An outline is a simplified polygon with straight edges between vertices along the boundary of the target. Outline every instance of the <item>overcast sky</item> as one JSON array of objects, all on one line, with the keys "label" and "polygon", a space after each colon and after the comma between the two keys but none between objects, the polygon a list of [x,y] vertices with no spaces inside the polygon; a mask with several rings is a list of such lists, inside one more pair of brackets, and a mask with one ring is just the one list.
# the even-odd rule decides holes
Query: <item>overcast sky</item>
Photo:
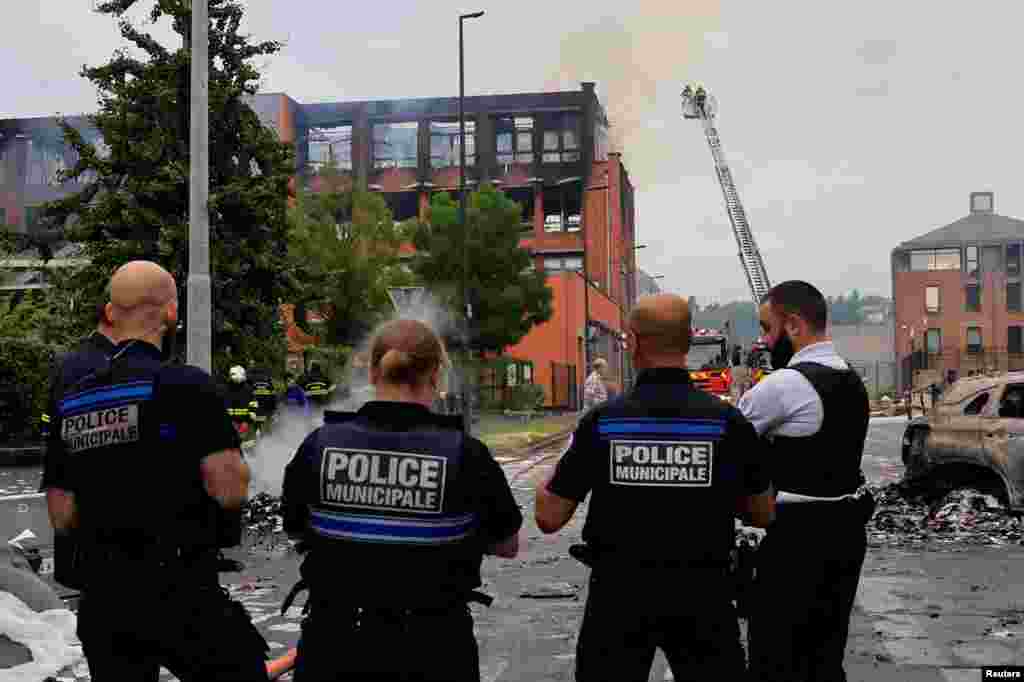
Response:
[{"label": "overcast sky", "polygon": [[[551,0],[488,1],[392,0],[387,3],[344,3],[334,0],[250,1],[247,24],[254,38],[286,41],[285,50],[265,63],[263,91],[284,91],[300,102],[457,95],[457,13],[484,8],[487,15],[466,25],[467,95],[578,88],[580,80],[596,80],[636,189],[641,266],[664,277],[664,288],[709,302],[748,297],[709,151],[697,123],[680,119],[678,95],[685,81],[702,80],[719,99],[719,131],[771,279],[806,278],[831,296],[858,288],[864,293],[890,294],[889,252],[898,243],[965,216],[970,191],[992,190],[999,214],[1024,218],[1024,198],[1016,183],[1021,181],[1023,89],[1017,81],[1024,4],[1001,0],[972,2],[789,0],[766,2]],[[83,63],[99,64],[122,44],[112,21],[92,13],[93,0],[38,0],[6,3],[0,33],[0,60],[5,66],[0,118],[90,112],[96,100],[92,85],[77,75]],[[151,29],[165,41],[173,40],[166,26]]]}]

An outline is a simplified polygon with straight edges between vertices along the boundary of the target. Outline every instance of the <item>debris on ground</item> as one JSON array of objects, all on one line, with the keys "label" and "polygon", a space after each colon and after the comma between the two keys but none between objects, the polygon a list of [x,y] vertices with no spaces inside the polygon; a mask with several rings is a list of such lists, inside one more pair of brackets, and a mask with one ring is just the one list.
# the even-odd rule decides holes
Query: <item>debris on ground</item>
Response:
[{"label": "debris on ground", "polygon": [[260,535],[267,535],[280,532],[283,526],[283,520],[281,514],[281,498],[262,493],[250,498],[243,511],[243,523],[250,532]]},{"label": "debris on ground", "polygon": [[520,593],[520,598],[541,599],[559,599],[563,598],[578,599],[579,586],[562,582],[558,582],[539,586]]},{"label": "debris on ground", "polygon": [[903,482],[872,488],[877,504],[876,512],[867,527],[868,539],[870,546],[896,546],[919,547],[925,545],[994,546],[1012,544],[1024,544],[1024,528],[1019,515],[1004,507],[996,497],[968,488],[953,490],[936,499],[929,499],[919,491],[913,491]]}]

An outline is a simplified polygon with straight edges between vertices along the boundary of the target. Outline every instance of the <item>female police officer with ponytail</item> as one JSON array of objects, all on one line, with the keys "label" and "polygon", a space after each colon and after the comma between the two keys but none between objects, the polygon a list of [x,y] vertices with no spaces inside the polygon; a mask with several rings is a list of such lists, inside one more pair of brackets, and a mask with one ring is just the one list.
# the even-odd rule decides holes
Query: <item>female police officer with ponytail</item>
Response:
[{"label": "female police officer with ponytail", "polygon": [[440,339],[426,324],[410,320],[395,320],[379,327],[370,345],[370,379],[377,396],[355,413],[326,412],[323,426],[308,436],[285,471],[282,508],[285,530],[307,548],[300,574],[308,592],[309,615],[303,624],[295,675],[296,682],[344,679],[479,681],[479,658],[468,601],[490,601],[474,590],[481,585],[480,567],[484,553],[510,558],[516,556],[522,517],[504,474],[484,444],[461,431],[461,418],[430,413],[448,359]]}]

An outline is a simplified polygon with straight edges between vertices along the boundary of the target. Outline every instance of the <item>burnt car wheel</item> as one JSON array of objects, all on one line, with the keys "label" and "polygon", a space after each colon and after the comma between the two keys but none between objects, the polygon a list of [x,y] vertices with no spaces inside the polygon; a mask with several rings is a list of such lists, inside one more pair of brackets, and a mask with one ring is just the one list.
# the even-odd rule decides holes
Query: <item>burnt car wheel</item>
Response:
[{"label": "burnt car wheel", "polygon": [[904,463],[906,470],[906,478],[913,478],[924,473],[928,467],[927,446],[928,430],[918,428],[904,435]]}]

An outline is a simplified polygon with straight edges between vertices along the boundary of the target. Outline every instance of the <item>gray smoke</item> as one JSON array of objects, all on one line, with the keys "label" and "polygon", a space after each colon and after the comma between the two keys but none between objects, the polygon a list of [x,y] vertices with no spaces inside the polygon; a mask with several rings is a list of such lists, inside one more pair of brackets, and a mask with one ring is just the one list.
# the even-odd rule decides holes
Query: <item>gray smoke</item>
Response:
[{"label": "gray smoke", "polygon": [[[305,438],[315,429],[323,425],[323,409],[313,408],[311,419],[280,406],[273,427],[246,456],[253,476],[250,488],[251,495],[263,493],[280,496],[285,466],[292,459]],[[368,357],[371,338],[369,335],[356,346],[337,382],[339,394],[346,385],[349,389],[349,397],[333,401],[328,410],[355,411],[374,397],[374,388],[369,383],[368,373],[359,371],[354,365],[355,357],[361,353]],[[439,299],[428,292],[423,299],[400,313],[396,311],[388,319],[415,319],[429,325],[441,336],[456,328],[457,319]],[[448,384],[441,389],[452,393],[459,390],[459,368],[453,368],[446,378]]]}]

